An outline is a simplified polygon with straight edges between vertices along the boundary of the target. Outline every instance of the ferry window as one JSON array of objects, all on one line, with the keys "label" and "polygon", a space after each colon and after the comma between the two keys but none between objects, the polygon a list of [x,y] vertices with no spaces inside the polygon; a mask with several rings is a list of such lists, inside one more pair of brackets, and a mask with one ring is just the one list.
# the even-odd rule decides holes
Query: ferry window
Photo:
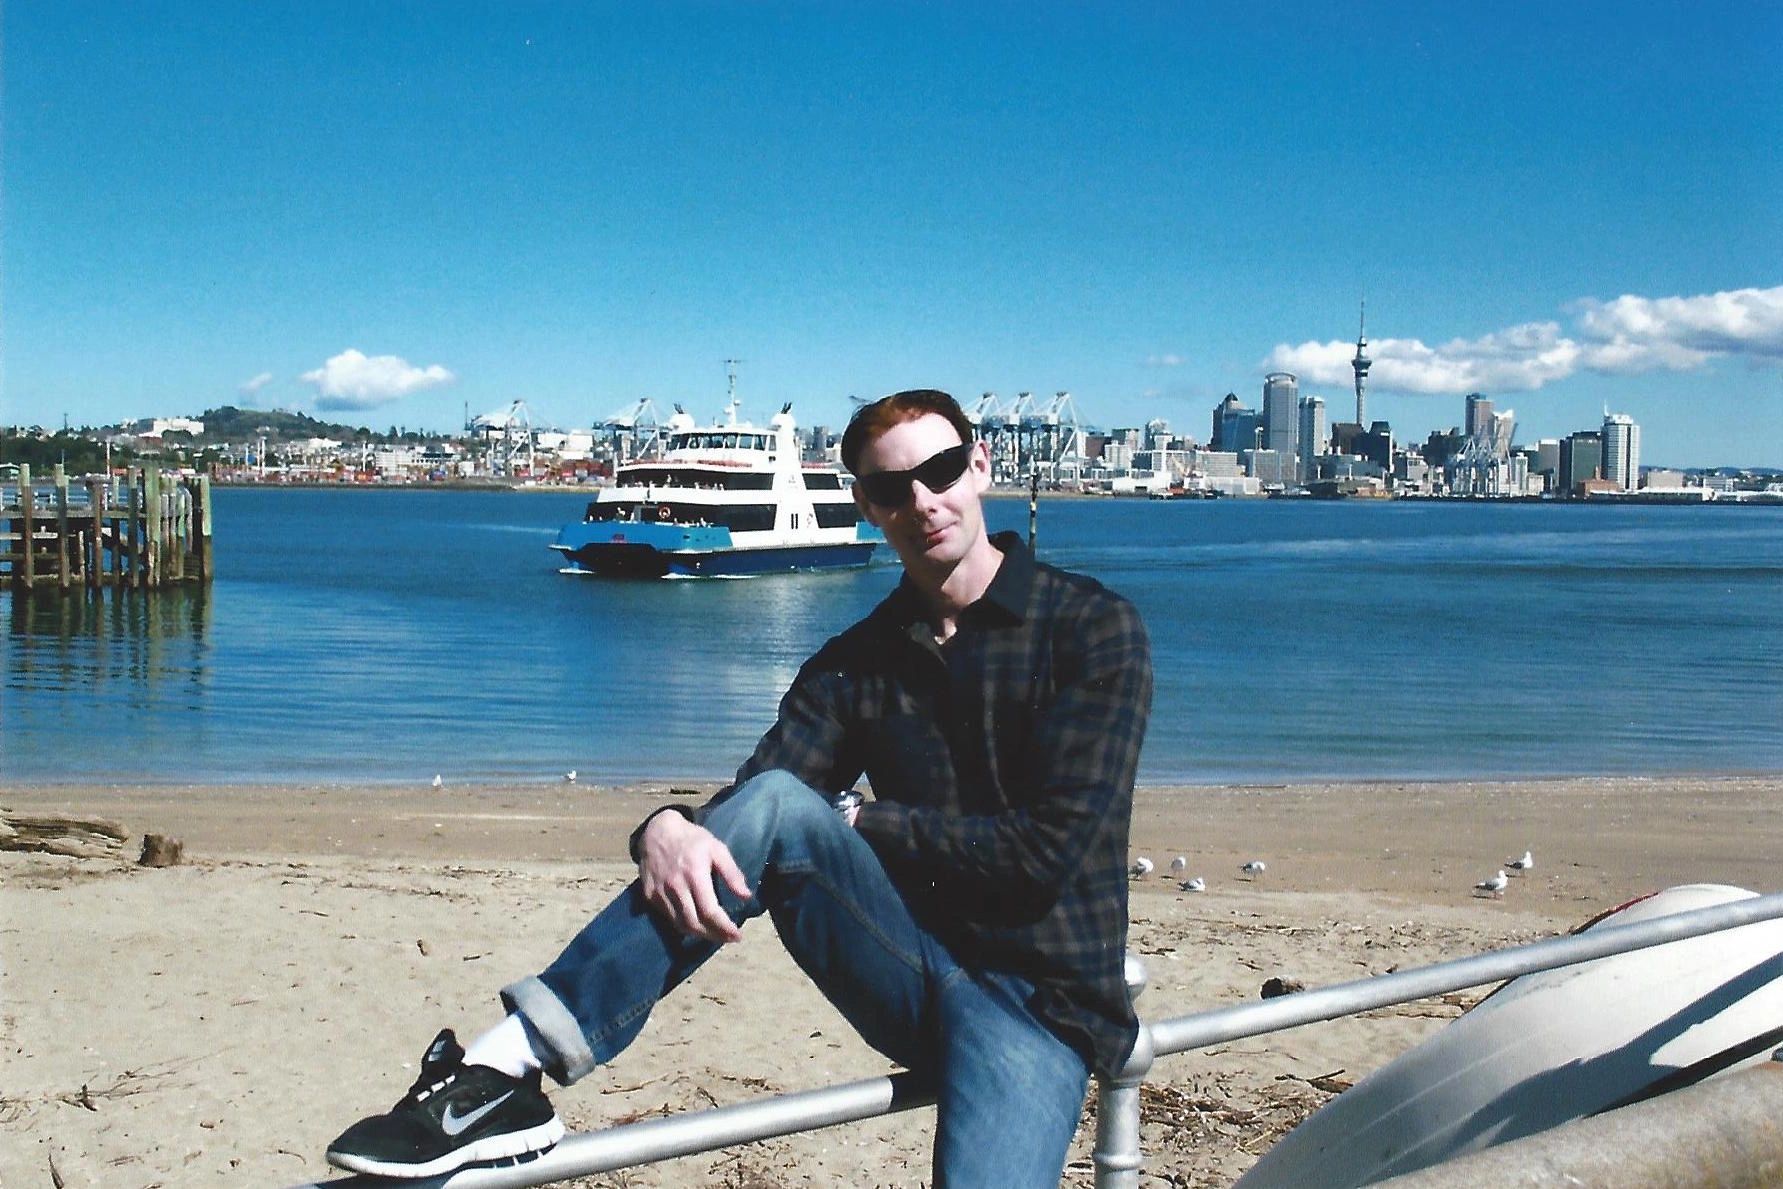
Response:
[{"label": "ferry window", "polygon": [[796,530],[799,526],[799,513],[792,513],[790,519],[790,527]]}]

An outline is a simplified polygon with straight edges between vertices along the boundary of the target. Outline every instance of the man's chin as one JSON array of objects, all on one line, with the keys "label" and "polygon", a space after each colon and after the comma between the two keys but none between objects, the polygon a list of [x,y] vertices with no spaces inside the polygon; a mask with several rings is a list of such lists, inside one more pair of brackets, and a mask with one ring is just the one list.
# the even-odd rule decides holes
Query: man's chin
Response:
[{"label": "man's chin", "polygon": [[951,547],[951,541],[945,538],[939,542],[931,544],[926,541],[913,544],[908,550],[899,550],[900,556],[906,565],[916,565],[930,569],[949,566],[959,561],[958,551]]}]

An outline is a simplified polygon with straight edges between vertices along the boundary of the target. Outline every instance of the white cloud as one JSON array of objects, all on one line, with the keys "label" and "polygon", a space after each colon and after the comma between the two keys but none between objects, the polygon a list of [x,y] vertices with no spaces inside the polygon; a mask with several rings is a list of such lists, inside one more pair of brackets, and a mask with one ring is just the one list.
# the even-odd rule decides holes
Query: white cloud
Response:
[{"label": "white cloud", "polygon": [[[1579,345],[1562,335],[1556,322],[1523,324],[1470,340],[1457,339],[1432,347],[1416,339],[1382,339],[1369,343],[1369,353],[1373,363],[1369,376],[1370,387],[1420,394],[1454,394],[1477,391],[1528,391],[1571,374],[1578,367]],[[1270,370],[1292,371],[1311,383],[1348,386],[1353,380],[1354,342],[1278,344],[1265,363]]]},{"label": "white cloud", "polygon": [[243,395],[251,396],[271,382],[274,378],[271,372],[263,372],[238,385],[238,391]]},{"label": "white cloud", "polygon": [[320,368],[305,373],[299,378],[316,386],[320,394],[317,404],[321,409],[366,409],[385,404],[415,392],[454,381],[454,374],[438,364],[418,368],[400,357],[388,355],[369,357],[357,350],[350,348],[331,358]]},{"label": "white cloud", "polygon": [[1605,303],[1587,299],[1574,304],[1582,331],[1592,341],[1590,366],[1614,372],[1692,368],[1717,355],[1749,355],[1764,358],[1783,358],[1783,286],[1769,289],[1743,289],[1689,297],[1646,298],[1627,294]]},{"label": "white cloud", "polygon": [[[1622,376],[1657,369],[1692,370],[1721,355],[1783,360],[1783,286],[1770,289],[1747,289],[1687,297],[1646,298],[1627,294],[1607,303],[1585,298],[1568,308],[1576,315],[1577,331],[1569,336],[1556,321],[1529,322],[1470,339],[1457,339],[1432,347],[1417,339],[1382,339],[1370,343],[1370,387],[1407,393],[1452,395],[1475,391],[1498,392],[1533,391],[1584,369]],[[1353,380],[1353,342],[1308,342],[1297,345],[1278,344],[1264,362],[1266,369],[1292,371],[1311,383],[1348,386]]]},{"label": "white cloud", "polygon": [[1160,367],[1173,367],[1180,366],[1186,362],[1185,357],[1172,353],[1150,355],[1145,362],[1147,366]]}]

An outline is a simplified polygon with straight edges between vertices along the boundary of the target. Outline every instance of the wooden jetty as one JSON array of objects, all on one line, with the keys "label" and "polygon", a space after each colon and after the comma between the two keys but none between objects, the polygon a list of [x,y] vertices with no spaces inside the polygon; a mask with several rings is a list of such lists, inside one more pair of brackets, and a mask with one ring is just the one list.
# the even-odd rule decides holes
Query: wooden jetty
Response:
[{"label": "wooden jetty", "polygon": [[17,591],[54,590],[66,593],[104,588],[150,590],[177,583],[208,582],[213,575],[211,486],[208,476],[177,477],[152,468],[134,468],[118,477],[87,476],[71,483],[57,464],[47,485],[34,483],[29,466],[20,464],[15,484],[0,487],[0,584]]}]

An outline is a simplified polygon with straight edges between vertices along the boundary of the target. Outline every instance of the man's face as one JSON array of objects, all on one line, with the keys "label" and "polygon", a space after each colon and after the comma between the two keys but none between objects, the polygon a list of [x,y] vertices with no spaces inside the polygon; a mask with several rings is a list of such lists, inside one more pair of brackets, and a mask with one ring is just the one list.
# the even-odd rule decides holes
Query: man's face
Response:
[{"label": "man's face", "polygon": [[[970,446],[964,470],[956,481],[937,492],[917,477],[899,486],[904,490],[896,503],[879,504],[868,498],[861,483],[855,484],[854,495],[864,517],[879,528],[906,566],[949,566],[964,558],[986,538],[981,499],[991,480],[988,454],[982,441]],[[963,445],[957,430],[944,416],[927,414],[893,427],[864,447],[858,461],[858,475],[913,470],[947,450]]]}]

